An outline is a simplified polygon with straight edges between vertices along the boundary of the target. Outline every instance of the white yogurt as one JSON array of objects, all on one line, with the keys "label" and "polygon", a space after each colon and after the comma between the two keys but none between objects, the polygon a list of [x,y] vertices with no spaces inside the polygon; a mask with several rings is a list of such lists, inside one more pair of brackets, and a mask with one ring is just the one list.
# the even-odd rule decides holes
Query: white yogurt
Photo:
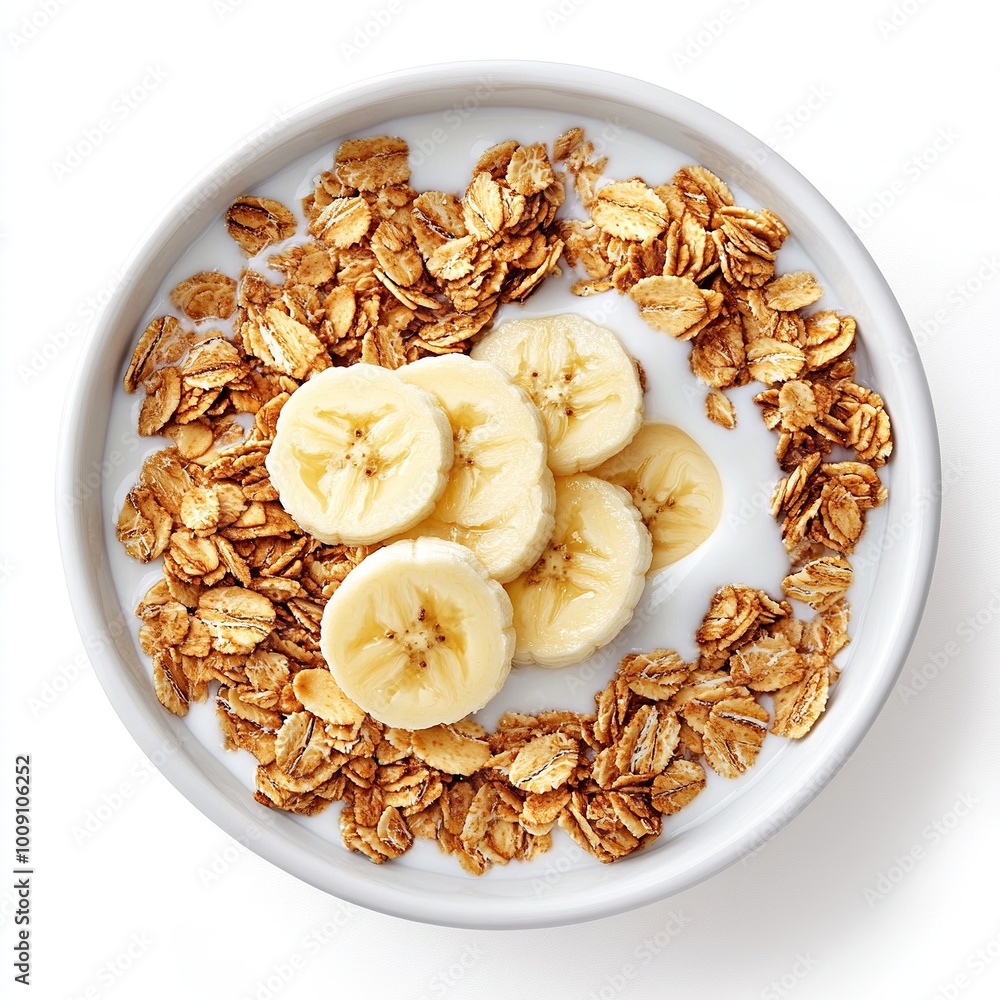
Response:
[{"label": "white yogurt", "polygon": [[[551,708],[593,711],[594,696],[612,676],[619,658],[629,651],[669,646],[690,660],[698,655],[694,635],[715,589],[727,583],[744,583],[778,596],[788,564],[777,523],[767,513],[771,491],[781,474],[774,456],[776,437],[766,429],[753,399],[759,384],[728,391],[736,406],[738,427],[730,432],[708,421],[703,407],[707,388],[695,379],[688,366],[689,347],[647,327],[631,300],[612,291],[582,299],[571,294],[570,285],[581,275],[569,272],[550,278],[524,305],[505,304],[496,320],[574,311],[616,331],[629,351],[640,361],[647,375],[646,418],[676,424],[698,442],[719,469],[724,493],[722,518],[714,534],[693,553],[651,577],[631,623],[608,645],[584,663],[559,670],[515,667],[502,691],[476,718],[489,728],[505,710],[536,711]],[[462,193],[483,150],[507,138],[550,144],[565,129],[580,124],[607,158],[608,179],[641,175],[650,185],[665,183],[690,158],[641,134],[601,121],[534,110],[486,108],[465,116],[454,110],[390,120],[361,134],[401,135],[411,145],[412,187]],[[113,403],[105,454],[118,456],[119,481],[105,493],[109,558],[116,589],[135,638],[139,622],[129,615],[159,573],[130,559],[114,538],[114,526],[125,494],[133,486],[144,456],[170,443],[164,439],[141,439],[135,431],[139,399],[119,389]],[[206,220],[203,232],[171,269],[135,333],[136,340],[149,319],[173,311],[168,294],[176,284],[197,271],[217,269],[236,278],[247,265],[280,282],[281,275],[267,270],[265,260],[283,245],[272,246],[249,263],[227,233],[222,215]],[[769,736],[754,768],[736,782],[710,775],[707,789],[666,826],[662,841],[720,809],[730,796],[743,794],[779,755],[795,751],[794,743]],[[332,166],[335,149],[346,136],[334,136],[326,147],[296,161],[248,193],[277,199],[298,215],[300,235],[306,231],[300,200],[313,189],[316,175]],[[245,784],[251,796],[256,762],[249,753],[225,751],[212,702],[192,706],[186,720],[194,737]],[[823,277],[791,235],[778,255],[777,272],[810,269],[823,286]],[[421,844],[397,863],[452,872],[454,863],[428,844]],[[855,611],[854,632],[873,585],[876,565],[858,567],[849,597]],[[333,808],[316,817],[297,818],[316,834],[342,848]],[[878,510],[869,515],[865,544],[876,546],[885,523]],[[563,215],[583,217],[569,184]],[[755,204],[738,186],[729,183],[738,204]],[[862,382],[867,367],[863,347],[855,354]],[[850,645],[837,659],[843,668],[850,667]],[[202,325],[230,330],[228,321],[211,320]],[[815,308],[839,308],[826,295]],[[808,607],[796,611],[810,617]],[[490,877],[506,877],[497,869]]]}]

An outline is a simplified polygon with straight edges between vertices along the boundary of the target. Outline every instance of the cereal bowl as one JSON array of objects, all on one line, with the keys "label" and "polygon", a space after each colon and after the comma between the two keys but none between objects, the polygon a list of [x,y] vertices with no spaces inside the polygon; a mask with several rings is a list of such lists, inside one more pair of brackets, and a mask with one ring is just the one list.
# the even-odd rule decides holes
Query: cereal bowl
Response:
[{"label": "cereal bowl", "polygon": [[[437,66],[395,73],[327,95],[263,131],[211,169],[163,217],[135,255],[89,342],[68,404],[61,445],[59,529],[74,613],[105,692],[136,742],[185,797],[235,839],[292,875],[342,899],[404,918],[453,926],[503,928],[557,925],[601,917],[668,897],[701,882],[762,845],[819,793],[864,738],[893,687],[920,619],[932,571],[939,520],[939,455],[931,401],[911,335],[887,284],[849,226],[805,179],[766,146],[721,116],[684,98],[635,79],[576,66],[504,62]],[[857,320],[851,386],[871,417],[885,407],[891,416],[893,449],[888,462],[865,465],[887,491],[865,516],[863,534],[850,544],[850,644],[829,654],[838,674],[817,724],[800,740],[762,733],[752,766],[729,778],[708,767],[703,790],[683,810],[657,809],[664,817],[629,816],[643,846],[606,865],[581,848],[589,828],[584,798],[532,855],[473,875],[426,838],[384,865],[344,846],[338,822],[339,802],[312,816],[269,807],[254,799],[256,761],[244,750],[225,750],[211,699],[178,716],[159,703],[133,610],[159,577],[157,563],[128,560],[117,537],[115,521],[147,455],[170,442],[136,433],[139,400],[121,385],[140,335],[166,307],[168,291],[194,272],[213,268],[237,278],[248,262],[223,224],[228,208],[245,195],[264,197],[299,208],[346,138],[385,135],[405,138],[413,188],[462,194],[482,153],[504,140],[547,145],[578,125],[593,144],[590,163],[606,155],[602,181],[641,177],[661,186],[688,164],[700,164],[730,186],[736,204],[771,209],[790,233],[776,253],[776,274],[814,275],[823,298],[793,296],[780,311],[776,285],[770,287],[775,314],[832,310]],[[737,422],[731,430],[706,417],[706,385],[691,371],[686,344],[643,319],[638,308],[651,303],[610,289],[574,295],[573,281],[587,277],[564,263],[522,298],[504,303],[495,319],[575,312],[615,330],[645,371],[647,412],[684,430],[707,452],[721,475],[724,501],[720,527],[695,551],[650,577],[635,615],[617,639],[585,662],[560,670],[516,666],[501,692],[475,719],[491,731],[506,712],[594,714],[597,693],[609,689],[620,657],[669,647],[690,665],[714,640],[699,631],[719,590],[730,583],[779,598],[791,563],[770,505],[780,482],[791,511],[790,460],[783,472],[775,460],[775,436],[759,417],[769,404],[753,400],[767,385],[734,385],[727,395]],[[780,699],[763,690],[764,716],[777,718]],[[636,787],[626,778],[606,788],[621,797]],[[826,470],[831,493],[843,497],[843,482]],[[636,207],[623,195],[612,208],[626,214]],[[766,376],[775,393],[790,374]],[[757,374],[768,371],[763,350],[756,350]],[[739,758],[741,740],[722,743]],[[643,836],[644,822],[653,823],[659,836]],[[836,477],[864,471],[837,465]],[[485,857],[502,861],[496,842]]]}]

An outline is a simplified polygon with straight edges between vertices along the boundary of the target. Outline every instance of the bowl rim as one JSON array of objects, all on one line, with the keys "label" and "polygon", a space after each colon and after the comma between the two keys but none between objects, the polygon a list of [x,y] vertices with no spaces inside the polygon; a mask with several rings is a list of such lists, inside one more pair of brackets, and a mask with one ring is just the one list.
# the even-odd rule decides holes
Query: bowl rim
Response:
[{"label": "bowl rim", "polygon": [[[334,896],[383,913],[427,923],[470,928],[524,928],[569,924],[611,915],[664,899],[708,879],[763,844],[811,802],[854,752],[881,711],[898,678],[914,638],[929,591],[939,535],[941,503],[940,451],[930,391],[908,324],[884,277],[854,231],[809,181],[771,149],[724,116],[684,96],[632,76],[575,64],[528,60],[487,60],[432,64],[394,71],[341,87],[293,109],[274,126],[250,136],[204,170],[161,214],[130,256],[120,283],[89,331],[62,416],[56,483],[57,526],[72,610],[100,683],[130,735],[170,782],[217,826],[284,871]],[[842,725],[819,737],[815,763],[797,786],[783,791],[778,809],[761,813],[737,835],[717,837],[712,850],[666,883],[643,869],[641,855],[621,861],[623,878],[594,879],[593,892],[527,894],[500,880],[494,890],[446,894],[426,887],[373,880],[370,862],[344,864],[333,878],[311,866],[307,841],[289,842],[287,826],[261,818],[224,793],[193,763],[194,743],[179,720],[154,718],[128,681],[122,659],[132,638],[108,610],[118,604],[93,533],[105,530],[105,505],[80,487],[94,478],[94,441],[100,439],[102,456],[107,426],[100,389],[117,383],[120,370],[109,363],[107,349],[140,305],[145,308],[163,277],[152,279],[165,248],[182,242],[195,219],[198,232],[217,209],[230,201],[238,180],[247,187],[265,178],[326,129],[329,140],[349,133],[352,117],[396,118],[399,101],[428,103],[428,110],[441,109],[441,101],[486,79],[491,83],[484,105],[511,106],[533,95],[545,110],[574,106],[579,114],[598,101],[628,109],[639,120],[660,121],[692,140],[705,135],[749,171],[743,180],[764,180],[796,205],[845,267],[860,296],[876,316],[880,339],[909,359],[907,397],[889,400],[895,428],[905,431],[906,451],[897,446],[893,468],[905,466],[889,498],[908,510],[917,502],[921,515],[910,527],[907,546],[892,546],[880,554],[877,574],[893,581],[894,614],[879,642],[883,665],[868,685],[866,702],[845,715]],[[247,822],[258,827],[248,844]]]}]

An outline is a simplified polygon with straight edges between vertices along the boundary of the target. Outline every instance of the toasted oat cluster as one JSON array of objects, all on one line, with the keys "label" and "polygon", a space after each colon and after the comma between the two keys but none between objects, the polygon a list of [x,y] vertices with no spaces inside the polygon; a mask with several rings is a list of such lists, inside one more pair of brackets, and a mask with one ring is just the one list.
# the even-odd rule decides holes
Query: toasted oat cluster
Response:
[{"label": "toasted oat cluster", "polygon": [[[304,235],[291,209],[269,198],[242,196],[226,212],[226,229],[250,259],[281,243],[265,262],[285,279],[277,285],[249,265],[237,279],[212,270],[192,275],[170,293],[178,314],[158,316],[142,332],[123,380],[127,393],[143,390],[138,432],[173,442],[146,459],[119,515],[116,534],[130,556],[143,563],[160,560],[162,575],[135,609],[158,700],[175,715],[213,696],[226,748],[248,751],[257,759],[255,799],[268,806],[311,816],[338,801],[344,844],[377,862],[399,857],[419,838],[432,839],[472,874],[549,850],[556,825],[603,863],[624,857],[656,838],[663,823],[705,788],[708,770],[733,779],[752,766],[768,733],[794,739],[805,736],[823,712],[838,670],[833,658],[848,642],[850,555],[864,530],[864,513],[886,500],[878,474],[893,446],[883,399],[853,381],[854,320],[829,310],[803,313],[823,292],[809,273],[775,274],[775,255],[789,232],[773,212],[737,207],[727,185],[704,167],[690,165],[655,187],[638,178],[609,182],[580,128],[556,138],[551,160],[543,143],[500,142],[481,157],[463,195],[411,189],[407,143],[389,135],[347,140],[303,204]],[[706,415],[723,426],[735,427],[735,410],[724,390],[756,381],[765,386],[756,397],[783,472],[771,502],[790,558],[781,600],[741,583],[719,587],[695,634],[700,656],[691,663],[667,648],[625,656],[587,715],[563,710],[504,715],[492,733],[470,719],[415,732],[384,726],[351,702],[337,686],[319,650],[323,605],[370,548],[324,545],[302,530],[283,509],[264,465],[282,405],[303,381],[327,367],[363,361],[394,368],[428,354],[468,351],[504,302],[525,300],[563,260],[587,274],[572,286],[575,294],[627,293],[652,330],[691,344],[691,370],[708,388]],[[588,219],[564,218],[563,162]],[[811,618],[795,617],[791,600],[811,609]]]},{"label": "toasted oat cluster", "polygon": [[650,326],[690,345],[690,369],[709,389],[706,405],[709,418],[724,426],[735,427],[735,412],[723,390],[757,381],[769,387],[756,398],[765,408],[768,427],[779,430],[778,457],[786,471],[810,451],[828,452],[833,444],[856,450],[860,460],[880,466],[891,452],[890,423],[880,396],[853,383],[854,366],[850,356],[856,333],[855,320],[831,310],[800,313],[820,299],[822,290],[811,273],[800,271],[776,275],[775,256],[789,233],[783,222],[770,210],[738,207],[726,183],[700,165],[681,168],[668,182],[651,186],[639,177],[597,186],[606,164],[578,128],[563,134],[556,145],[556,160],[564,161],[588,218],[560,221],[567,263],[583,268],[587,276],[573,285],[574,294],[589,295],[613,289],[630,296]]}]

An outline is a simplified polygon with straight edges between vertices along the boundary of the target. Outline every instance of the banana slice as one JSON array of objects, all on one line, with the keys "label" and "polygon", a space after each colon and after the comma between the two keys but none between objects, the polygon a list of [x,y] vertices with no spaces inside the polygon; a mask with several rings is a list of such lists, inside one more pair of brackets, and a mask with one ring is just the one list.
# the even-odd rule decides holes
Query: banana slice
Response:
[{"label": "banana slice", "polygon": [[454,461],[447,486],[431,515],[404,533],[406,537],[430,535],[465,544],[480,559],[490,576],[502,583],[512,580],[537,561],[549,538],[554,524],[555,490],[552,474],[546,463],[547,447],[544,426],[537,408],[500,368],[459,354],[424,358],[397,370],[399,378],[432,394],[447,414],[453,435]]},{"label": "banana slice", "polygon": [[479,560],[464,546],[443,539],[423,537],[394,542],[370,554],[347,576],[325,606],[321,624],[320,647],[335,680],[347,697],[385,725],[414,730],[455,722],[484,706],[500,689],[509,673],[514,646],[511,603],[500,584],[490,578]]},{"label": "banana slice", "polygon": [[360,362],[350,367],[329,368],[313,376],[293,393],[280,412],[276,433],[265,464],[284,508],[301,527],[323,542],[362,545],[381,541],[414,525],[431,512],[446,486],[453,456],[452,435],[447,416],[430,394],[399,379],[391,370]]},{"label": "banana slice", "polygon": [[697,443],[678,427],[663,423],[650,422],[643,425],[635,437],[622,451],[594,470],[593,474],[628,490],[652,536],[653,552],[650,570],[654,571],[671,564],[692,552],[712,534],[721,519],[723,495],[720,476],[713,462]]},{"label": "banana slice", "polygon": [[534,662],[546,667],[563,667],[581,661],[612,640],[630,620],[641,596],[651,556],[651,538],[626,490],[588,474],[556,479],[555,526],[551,540],[539,560],[506,588],[514,609],[514,624],[517,641],[514,657],[516,663]]},{"label": "banana slice", "polygon": [[539,408],[547,431],[550,469],[557,475],[566,475],[594,468],[626,445],[637,432],[642,421],[643,391],[636,365],[615,333],[573,313],[545,317],[520,319],[503,323],[483,338],[470,353],[473,358],[494,363],[508,372]]}]

